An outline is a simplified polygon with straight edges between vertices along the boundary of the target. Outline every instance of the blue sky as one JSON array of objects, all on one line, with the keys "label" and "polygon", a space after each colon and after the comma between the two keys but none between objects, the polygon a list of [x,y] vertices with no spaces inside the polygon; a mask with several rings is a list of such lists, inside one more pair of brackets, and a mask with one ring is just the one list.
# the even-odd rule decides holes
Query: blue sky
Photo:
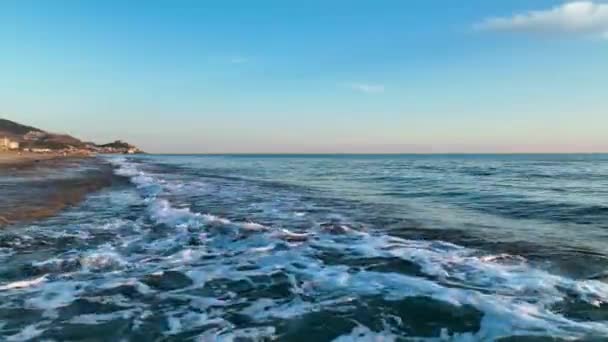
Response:
[{"label": "blue sky", "polygon": [[545,0],[469,1],[418,0],[406,1],[284,1],[44,1],[10,0],[0,2],[0,116],[95,141],[126,139],[154,152],[457,152],[608,151],[608,2],[570,2]]}]

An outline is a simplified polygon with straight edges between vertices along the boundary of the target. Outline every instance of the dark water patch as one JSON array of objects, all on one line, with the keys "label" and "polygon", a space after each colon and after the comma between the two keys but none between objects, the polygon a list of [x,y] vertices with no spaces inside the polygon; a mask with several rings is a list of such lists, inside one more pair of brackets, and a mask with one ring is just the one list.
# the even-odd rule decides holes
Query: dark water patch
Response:
[{"label": "dark water patch", "polygon": [[76,316],[88,314],[103,314],[110,313],[123,310],[124,308],[120,306],[110,303],[101,303],[97,301],[94,301],[83,298],[80,298],[66,306],[59,308],[58,311],[59,314],[62,319],[70,319]]},{"label": "dark water patch", "polygon": [[496,168],[490,168],[470,167],[463,167],[458,169],[458,171],[466,175],[468,175],[478,177],[483,177],[492,176],[498,173],[500,171]]},{"label": "dark water patch", "polygon": [[24,266],[20,271],[21,273],[32,277],[39,276],[47,274],[56,274],[60,273],[73,272],[79,270],[82,266],[81,261],[77,258],[68,258],[64,259],[58,259],[47,262],[35,263],[29,264]]},{"label": "dark water patch", "polygon": [[355,321],[347,317],[342,317],[333,312],[321,311],[323,312],[313,312],[292,320],[276,322],[278,339],[282,341],[296,342],[323,341],[331,341],[342,335],[350,333],[357,325]]},{"label": "dark water patch", "polygon": [[[311,337],[319,341],[330,341],[342,335],[348,335],[357,325],[362,325],[373,331],[387,331],[387,327],[392,326],[388,332],[401,337],[407,341],[407,337],[426,338],[433,338],[460,333],[476,333],[480,330],[483,313],[469,306],[456,307],[449,304],[424,297],[414,297],[401,300],[390,301],[377,297],[362,297],[348,304],[338,305],[331,310],[324,310],[307,314],[288,321],[276,322],[277,332],[281,340],[290,341],[303,341]],[[352,336],[359,339],[365,336]]]},{"label": "dark water patch", "polygon": [[92,292],[91,296],[99,298],[111,298],[115,296],[119,298],[125,298],[134,301],[139,302],[143,302],[152,300],[152,295],[146,294],[141,292],[138,288],[137,284],[118,284],[116,286]]},{"label": "dark water patch", "polygon": [[88,341],[92,342],[101,340],[106,341],[119,341],[131,333],[131,322],[127,319],[116,318],[108,322],[100,322],[93,324],[76,324],[70,323],[50,326],[50,329],[44,332],[39,338],[43,340],[70,341]]},{"label": "dark water patch", "polygon": [[360,260],[365,264],[361,266],[363,266],[365,270],[378,272],[389,273],[396,273],[421,277],[425,274],[421,272],[421,268],[418,264],[399,258],[373,258],[370,260]]},{"label": "dark water patch", "polygon": [[320,252],[315,256],[326,265],[343,265],[350,266],[352,272],[361,271],[365,270],[386,273],[396,273],[413,276],[424,276],[419,265],[411,261],[395,257],[379,257],[361,258],[354,255],[347,250],[334,250],[320,249]]},{"label": "dark water patch", "polygon": [[400,318],[402,323],[400,328],[406,335],[421,337],[438,337],[442,334],[442,330],[446,330],[449,336],[455,333],[475,333],[480,330],[483,313],[469,305],[457,306],[425,297],[412,297],[397,301],[389,301],[377,298],[367,302],[366,307],[372,311],[379,310],[384,315],[393,315]]},{"label": "dark water patch", "polygon": [[231,293],[243,299],[255,300],[259,298],[280,299],[290,299],[296,297],[292,289],[292,284],[286,274],[279,272],[269,275],[261,275],[238,279],[231,279],[221,278],[212,280],[204,284],[204,287],[195,290],[194,292],[207,297],[224,298]]},{"label": "dark water patch", "polygon": [[563,313],[564,316],[581,322],[590,321],[608,321],[608,303],[600,303],[597,305],[591,305],[590,303],[582,301],[574,297],[569,297],[562,301],[556,304],[552,308],[552,310]]},{"label": "dark water patch", "polygon": [[155,274],[151,274],[144,277],[142,281],[146,284],[156,289],[160,290],[164,290],[168,291],[187,287],[193,284],[193,281],[188,277],[182,273],[177,271],[164,271]]},{"label": "dark water patch", "polygon": [[31,309],[25,308],[23,304],[23,307],[5,308],[0,308],[0,322],[4,322],[8,324],[3,327],[3,334],[11,335],[20,332],[20,327],[37,323],[41,320],[43,312],[41,310]]},{"label": "dark water patch", "polygon": [[586,205],[562,202],[562,203],[543,200],[532,200],[521,195],[517,196],[504,194],[483,194],[480,193],[463,196],[466,200],[459,204],[461,207],[478,211],[484,213],[517,220],[538,220],[542,222],[568,223],[584,225],[596,225],[600,224],[603,228],[608,228],[608,224],[601,224],[604,220],[608,219],[608,207],[600,205]]}]

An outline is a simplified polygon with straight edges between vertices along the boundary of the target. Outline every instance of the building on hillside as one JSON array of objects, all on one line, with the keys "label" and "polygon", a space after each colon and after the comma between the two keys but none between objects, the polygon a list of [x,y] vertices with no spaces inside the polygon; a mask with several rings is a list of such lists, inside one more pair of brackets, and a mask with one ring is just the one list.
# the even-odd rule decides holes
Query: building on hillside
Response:
[{"label": "building on hillside", "polygon": [[31,131],[26,134],[22,137],[27,141],[38,141],[43,139],[47,137],[49,135],[45,132],[37,131]]},{"label": "building on hillside", "polygon": [[20,146],[19,142],[15,141],[10,141],[8,145],[8,149],[11,150],[18,150]]},{"label": "building on hillside", "polygon": [[15,150],[19,149],[19,142],[15,141],[11,141],[8,137],[2,137],[4,138],[0,139],[0,150],[6,151],[7,150]]}]

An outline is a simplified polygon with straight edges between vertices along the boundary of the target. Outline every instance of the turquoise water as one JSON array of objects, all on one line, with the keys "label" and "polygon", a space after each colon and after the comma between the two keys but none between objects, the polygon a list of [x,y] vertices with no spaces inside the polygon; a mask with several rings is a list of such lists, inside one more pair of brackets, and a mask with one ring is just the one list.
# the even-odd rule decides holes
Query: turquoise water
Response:
[{"label": "turquoise water", "polygon": [[0,334],[6,340],[115,340],[169,340],[392,341],[436,341],[603,340],[608,339],[608,258],[608,155],[307,155],[234,155],[230,156],[163,156],[103,157],[116,168],[113,185],[91,195],[81,204],[43,221],[13,225],[0,232]]}]

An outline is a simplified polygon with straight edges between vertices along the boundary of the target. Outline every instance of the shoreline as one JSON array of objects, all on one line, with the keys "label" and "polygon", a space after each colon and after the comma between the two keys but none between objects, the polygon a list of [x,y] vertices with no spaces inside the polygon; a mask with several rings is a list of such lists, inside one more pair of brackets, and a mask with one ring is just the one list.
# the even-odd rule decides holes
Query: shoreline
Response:
[{"label": "shoreline", "polygon": [[3,189],[0,201],[0,229],[12,225],[26,222],[30,222],[51,217],[67,208],[81,203],[89,194],[111,185],[113,181],[112,167],[99,158],[81,155],[34,154],[20,155],[14,154],[10,156],[3,152],[0,156],[0,185]]},{"label": "shoreline", "polygon": [[44,153],[22,152],[0,152],[0,169],[15,168],[21,168],[35,165],[38,163],[46,161],[53,160],[76,158],[89,158],[93,157],[92,155],[80,154],[68,154],[66,155],[58,153]]}]

